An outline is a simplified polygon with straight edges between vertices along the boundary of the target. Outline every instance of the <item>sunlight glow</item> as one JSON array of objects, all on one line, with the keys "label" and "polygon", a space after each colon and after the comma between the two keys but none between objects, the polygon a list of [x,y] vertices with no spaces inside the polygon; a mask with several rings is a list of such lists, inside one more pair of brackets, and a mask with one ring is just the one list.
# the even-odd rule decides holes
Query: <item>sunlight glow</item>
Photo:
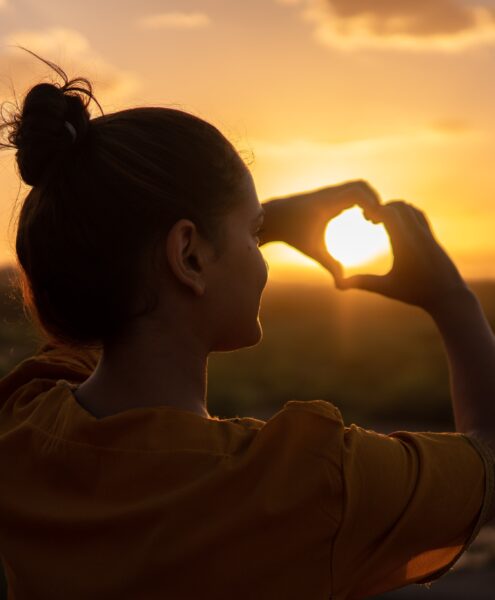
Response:
[{"label": "sunlight glow", "polygon": [[325,242],[329,253],[345,267],[349,267],[366,264],[376,258],[389,252],[390,244],[385,228],[382,224],[375,224],[365,219],[360,208],[356,206],[343,212],[330,221],[325,231]]}]

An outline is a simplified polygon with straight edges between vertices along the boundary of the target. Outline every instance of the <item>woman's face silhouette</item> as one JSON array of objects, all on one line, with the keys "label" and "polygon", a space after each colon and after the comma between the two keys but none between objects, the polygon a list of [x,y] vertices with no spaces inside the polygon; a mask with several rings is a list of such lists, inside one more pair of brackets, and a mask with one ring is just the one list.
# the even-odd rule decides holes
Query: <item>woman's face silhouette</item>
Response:
[{"label": "woman's face silhouette", "polygon": [[216,299],[211,303],[215,313],[212,317],[216,319],[218,337],[214,341],[213,351],[232,350],[257,344],[263,336],[258,316],[262,291],[266,285],[268,274],[268,266],[259,248],[257,234],[258,230],[263,226],[262,206],[259,202],[251,173],[246,168],[246,177],[238,192],[242,195],[242,200],[224,219],[224,250],[217,262],[214,277],[215,282],[211,288]]}]

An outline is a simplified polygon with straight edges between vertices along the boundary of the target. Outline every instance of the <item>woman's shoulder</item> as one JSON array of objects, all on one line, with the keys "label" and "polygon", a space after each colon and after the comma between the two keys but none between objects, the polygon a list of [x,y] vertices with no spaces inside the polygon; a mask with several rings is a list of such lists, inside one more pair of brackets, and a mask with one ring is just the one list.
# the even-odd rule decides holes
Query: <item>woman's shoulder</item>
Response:
[{"label": "woman's shoulder", "polygon": [[316,414],[329,419],[336,420],[343,423],[343,419],[340,410],[334,404],[329,401],[321,399],[315,399],[311,400],[290,400],[284,404],[283,410],[290,411],[296,411],[304,413]]}]

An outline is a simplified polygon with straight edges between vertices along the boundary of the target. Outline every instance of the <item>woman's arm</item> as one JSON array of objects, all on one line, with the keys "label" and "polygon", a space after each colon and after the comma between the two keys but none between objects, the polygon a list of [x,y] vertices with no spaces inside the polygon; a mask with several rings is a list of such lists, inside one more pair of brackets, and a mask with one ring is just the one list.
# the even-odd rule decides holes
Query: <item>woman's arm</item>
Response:
[{"label": "woman's arm", "polygon": [[[356,275],[337,283],[344,289],[355,286],[422,308],[434,319],[446,348],[451,378],[451,394],[457,432],[482,440],[488,455],[495,453],[495,338],[478,300],[461,275],[456,266],[434,236],[430,225],[424,213],[412,205],[399,201],[385,204],[379,211],[391,239],[394,257],[394,263],[391,271],[384,276],[366,275]],[[487,459],[489,480],[493,481],[495,477],[495,465],[493,457]],[[487,521],[495,518],[495,497],[489,510]]]},{"label": "woman's arm", "polygon": [[[488,445],[495,458],[495,338],[478,299],[470,289],[448,296],[429,311],[440,332],[449,362],[451,396],[456,427],[457,432],[466,433],[469,437],[479,439]],[[494,498],[485,522],[495,519],[495,498]],[[495,480],[495,464],[492,479]]]},{"label": "woman's arm", "polygon": [[495,440],[495,338],[478,299],[469,288],[448,296],[429,312],[440,332],[448,356],[451,379],[451,391],[456,429],[462,432],[485,430],[493,432]]}]

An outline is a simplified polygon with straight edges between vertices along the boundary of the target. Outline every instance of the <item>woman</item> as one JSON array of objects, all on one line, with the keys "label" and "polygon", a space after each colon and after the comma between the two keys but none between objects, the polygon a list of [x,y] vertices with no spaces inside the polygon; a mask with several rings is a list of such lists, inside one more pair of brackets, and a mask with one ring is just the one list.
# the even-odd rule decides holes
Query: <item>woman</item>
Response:
[{"label": "woman", "polygon": [[[363,598],[412,583],[431,582],[447,571],[475,538],[481,526],[495,516],[493,473],[495,342],[480,305],[443,249],[437,244],[423,212],[401,201],[382,205],[368,184],[359,181],[259,203],[251,174],[232,145],[214,126],[188,113],[168,108],[134,108],[90,119],[87,107],[92,95],[88,80],[70,80],[54,65],[65,84],[38,84],[28,92],[20,112],[6,125],[22,179],[32,187],[21,208],[16,243],[25,304],[44,337],[41,349],[0,381],[0,551],[14,598],[128,599],[325,599]],[[339,289],[358,287],[424,308],[437,323],[450,359],[457,432],[433,433],[396,432],[387,436],[352,425],[345,426],[338,408],[324,400],[290,401],[267,422],[252,418],[221,419],[209,414],[205,398],[208,353],[256,345],[261,339],[258,307],[268,272],[258,244],[282,240],[317,260],[331,272]],[[392,241],[395,265],[386,276],[343,277],[341,265],[327,254],[322,235],[328,220],[357,203],[371,221],[384,223]]]}]

